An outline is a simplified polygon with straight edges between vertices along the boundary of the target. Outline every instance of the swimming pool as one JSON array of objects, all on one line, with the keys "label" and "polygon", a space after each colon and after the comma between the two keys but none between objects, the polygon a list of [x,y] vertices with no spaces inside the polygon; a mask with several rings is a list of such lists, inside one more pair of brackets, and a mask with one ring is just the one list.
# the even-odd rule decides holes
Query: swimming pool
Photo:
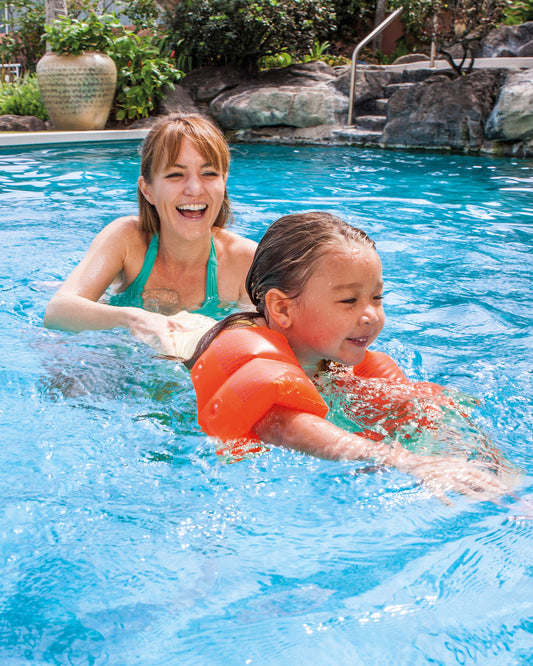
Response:
[{"label": "swimming pool", "polygon": [[377,346],[393,355],[413,380],[426,379],[455,387],[481,399],[475,422],[524,474],[516,495],[497,505],[456,498],[453,507],[443,506],[408,476],[355,464],[326,462],[278,449],[237,464],[222,464],[196,422],[194,397],[187,372],[120,331],[65,334],[42,329],[44,306],[59,282],[79,260],[96,232],[114,217],[134,211],[139,145],[129,144],[0,152],[2,412],[0,482],[1,505],[0,662],[4,664],[364,665],[405,664],[527,664],[533,662],[533,521],[527,517],[533,489],[532,300],[533,162],[339,148],[234,146],[229,188],[235,211],[235,229],[255,239],[280,214],[303,209],[327,209],[364,228],[377,242],[385,274],[387,324]]}]

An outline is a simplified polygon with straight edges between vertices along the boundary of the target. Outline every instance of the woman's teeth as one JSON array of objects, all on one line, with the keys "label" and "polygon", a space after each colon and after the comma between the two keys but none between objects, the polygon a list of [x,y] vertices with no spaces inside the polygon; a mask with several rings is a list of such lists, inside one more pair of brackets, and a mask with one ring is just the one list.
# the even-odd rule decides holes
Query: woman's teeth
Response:
[{"label": "woman's teeth", "polygon": [[207,204],[183,204],[185,205],[178,206],[177,209],[179,213],[186,217],[198,217],[202,215],[207,209]]}]

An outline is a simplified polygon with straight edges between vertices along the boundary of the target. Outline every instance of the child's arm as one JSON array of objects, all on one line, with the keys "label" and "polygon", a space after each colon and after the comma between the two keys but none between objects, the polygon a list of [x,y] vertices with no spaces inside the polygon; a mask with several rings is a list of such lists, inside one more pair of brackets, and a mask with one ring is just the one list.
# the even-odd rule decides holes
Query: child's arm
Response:
[{"label": "child's arm", "polygon": [[395,467],[401,471],[420,478],[433,493],[444,502],[448,502],[446,495],[446,491],[454,491],[480,499],[490,499],[510,491],[510,485],[503,479],[459,457],[421,455],[413,454],[397,443],[392,447],[386,444],[376,443],[342,429],[318,416],[281,407],[275,406],[254,427],[255,432],[265,442],[290,448],[321,458],[333,460],[370,460]]}]

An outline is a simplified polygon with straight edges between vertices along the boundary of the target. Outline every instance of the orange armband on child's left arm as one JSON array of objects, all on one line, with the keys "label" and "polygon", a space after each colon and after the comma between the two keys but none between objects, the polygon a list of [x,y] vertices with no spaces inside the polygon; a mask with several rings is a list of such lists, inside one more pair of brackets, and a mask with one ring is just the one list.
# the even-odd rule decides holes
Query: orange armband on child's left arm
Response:
[{"label": "orange armband on child's left arm", "polygon": [[285,337],[281,334],[264,327],[249,327],[222,330],[195,364],[191,372],[191,376],[197,395],[198,421],[203,430],[209,435],[218,437],[224,441],[240,438],[259,439],[254,431],[255,424],[263,418],[275,404],[324,417],[328,411],[328,407],[310,380],[299,365]]},{"label": "orange armband on child's left arm", "polygon": [[366,350],[363,361],[358,365],[353,367],[353,374],[359,377],[387,379],[410,382],[393,359],[384,352],[372,351]]}]

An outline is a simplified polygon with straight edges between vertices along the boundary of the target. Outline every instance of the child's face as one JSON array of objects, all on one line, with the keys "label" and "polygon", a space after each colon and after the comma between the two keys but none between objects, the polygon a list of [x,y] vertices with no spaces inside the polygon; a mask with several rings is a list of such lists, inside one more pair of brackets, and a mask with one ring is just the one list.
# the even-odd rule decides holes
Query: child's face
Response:
[{"label": "child's face", "polygon": [[314,367],[323,358],[344,364],[355,365],[362,361],[367,347],[375,340],[383,328],[385,319],[382,301],[383,282],[380,258],[373,249],[355,245],[353,248],[341,248],[329,251],[320,260],[300,296],[290,304],[291,312],[290,326],[284,331],[301,365],[308,368]]}]

